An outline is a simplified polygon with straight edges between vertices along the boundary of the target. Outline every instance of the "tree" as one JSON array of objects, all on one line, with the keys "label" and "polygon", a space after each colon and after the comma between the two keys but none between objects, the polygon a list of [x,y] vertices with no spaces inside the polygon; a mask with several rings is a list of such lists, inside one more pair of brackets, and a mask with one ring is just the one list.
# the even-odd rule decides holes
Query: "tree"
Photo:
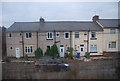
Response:
[{"label": "tree", "polygon": [[58,49],[57,45],[54,44],[51,48],[51,52],[50,56],[53,56],[53,59],[58,53]]},{"label": "tree", "polygon": [[68,55],[72,60],[73,56],[72,58],[73,48],[72,47],[68,47],[67,51],[69,55]]},{"label": "tree", "polygon": [[42,56],[43,56],[43,52],[41,48],[37,48],[34,54],[35,54],[35,57],[38,58]]},{"label": "tree", "polygon": [[47,48],[45,54],[46,56],[50,56],[51,51],[50,48]]}]

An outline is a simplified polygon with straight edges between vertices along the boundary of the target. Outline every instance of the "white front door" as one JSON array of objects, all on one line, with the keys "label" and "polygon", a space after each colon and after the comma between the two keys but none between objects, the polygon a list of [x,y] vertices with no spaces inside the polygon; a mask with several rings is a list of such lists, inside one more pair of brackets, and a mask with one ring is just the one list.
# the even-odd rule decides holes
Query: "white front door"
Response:
[{"label": "white front door", "polygon": [[84,56],[84,45],[80,45],[80,56]]},{"label": "white front door", "polygon": [[62,44],[60,47],[60,57],[64,57],[64,48]]},{"label": "white front door", "polygon": [[16,58],[20,58],[20,49],[18,48],[16,48]]}]

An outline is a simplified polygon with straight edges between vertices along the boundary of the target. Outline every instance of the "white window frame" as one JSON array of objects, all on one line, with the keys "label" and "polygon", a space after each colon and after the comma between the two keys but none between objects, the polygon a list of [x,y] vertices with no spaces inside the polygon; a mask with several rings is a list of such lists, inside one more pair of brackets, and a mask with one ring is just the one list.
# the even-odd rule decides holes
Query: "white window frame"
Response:
[{"label": "white window frame", "polygon": [[[33,46],[29,46],[25,46],[25,52],[26,54],[30,54],[33,53]],[[31,47],[32,47],[32,51],[31,52]],[[27,52],[26,50],[27,47]],[[29,51],[28,52],[28,50],[29,50]]]},{"label": "white window frame", "polygon": [[[70,37],[70,32],[64,32],[64,37],[65,39],[69,39]],[[68,33],[68,38],[66,38],[66,33]]]},{"label": "white window frame", "polygon": [[[12,33],[11,33],[8,33],[8,37],[12,39]],[[11,34],[11,37],[10,36],[10,34]]]},{"label": "white window frame", "polygon": [[[25,38],[27,39],[31,39],[32,37],[32,33],[30,32],[26,32],[25,34]],[[29,33],[31,33],[31,38],[29,34]],[[28,38],[26,35],[26,34],[28,34]]]},{"label": "white window frame", "polygon": [[110,29],[110,34],[116,34],[116,29]]},{"label": "white window frame", "polygon": [[[116,49],[117,47],[117,42],[115,41],[109,41],[108,44],[108,48],[111,49]],[[112,48],[112,42],[115,42],[116,43],[115,48]],[[111,44],[111,47],[109,47],[109,44]]]},{"label": "white window frame", "polygon": [[[91,44],[90,47],[90,52],[97,52],[97,44]],[[96,47],[96,50],[95,51],[91,51],[91,49]],[[92,45],[92,48],[91,47]]]},{"label": "white window frame", "polygon": [[[78,39],[80,34],[79,34],[79,32],[74,32],[75,36],[74,37],[77,39],[78,38]],[[78,37],[76,38],[76,35],[78,35]],[[78,33],[76,34],[76,33]]]},{"label": "white window frame", "polygon": [[[53,39],[53,32],[47,32],[47,39]],[[48,36],[52,33],[52,37]]]},{"label": "white window frame", "polygon": [[[61,37],[60,36],[60,32],[56,32],[56,37]],[[57,35],[58,33],[58,36]]]}]

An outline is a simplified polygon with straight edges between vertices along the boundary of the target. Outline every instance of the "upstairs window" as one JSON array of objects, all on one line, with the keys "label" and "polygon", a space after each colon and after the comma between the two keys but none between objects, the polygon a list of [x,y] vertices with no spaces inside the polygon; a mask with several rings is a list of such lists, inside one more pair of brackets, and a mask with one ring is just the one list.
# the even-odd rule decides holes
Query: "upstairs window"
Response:
[{"label": "upstairs window", "polygon": [[91,34],[91,38],[96,38],[96,32],[92,32]]},{"label": "upstairs window", "polygon": [[56,32],[56,37],[59,37],[60,35],[60,33],[58,32]]},{"label": "upstairs window", "polygon": [[64,35],[64,37],[65,39],[69,39],[70,37],[70,33],[69,32],[65,32]]},{"label": "upstairs window", "polygon": [[84,32],[84,35],[87,35],[88,33],[89,32]]},{"label": "upstairs window", "polygon": [[12,36],[11,32],[10,34],[9,32],[8,37],[11,38]]},{"label": "upstairs window", "polygon": [[28,38],[32,38],[32,33],[25,33],[25,37]]},{"label": "upstairs window", "polygon": [[75,32],[75,38],[79,38],[79,32]]},{"label": "upstairs window", "polygon": [[33,51],[33,47],[31,46],[26,46],[25,48],[25,52],[28,53],[32,53]]},{"label": "upstairs window", "polygon": [[47,32],[47,39],[53,39],[53,33],[51,32]]},{"label": "upstairs window", "polygon": [[116,41],[110,41],[108,45],[109,48],[116,48]]},{"label": "upstairs window", "polygon": [[116,29],[110,29],[110,34],[116,34]]}]

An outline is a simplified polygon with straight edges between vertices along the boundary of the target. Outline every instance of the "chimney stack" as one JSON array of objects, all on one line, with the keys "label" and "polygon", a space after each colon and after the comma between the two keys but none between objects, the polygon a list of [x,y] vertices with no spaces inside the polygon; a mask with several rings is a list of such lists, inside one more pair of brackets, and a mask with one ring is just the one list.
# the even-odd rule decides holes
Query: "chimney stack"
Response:
[{"label": "chimney stack", "polygon": [[44,18],[40,17],[39,21],[41,22],[39,23],[44,23],[45,22]]},{"label": "chimney stack", "polygon": [[95,22],[98,20],[99,20],[99,16],[98,15],[95,15],[95,17],[94,15],[92,19],[94,23]]}]

